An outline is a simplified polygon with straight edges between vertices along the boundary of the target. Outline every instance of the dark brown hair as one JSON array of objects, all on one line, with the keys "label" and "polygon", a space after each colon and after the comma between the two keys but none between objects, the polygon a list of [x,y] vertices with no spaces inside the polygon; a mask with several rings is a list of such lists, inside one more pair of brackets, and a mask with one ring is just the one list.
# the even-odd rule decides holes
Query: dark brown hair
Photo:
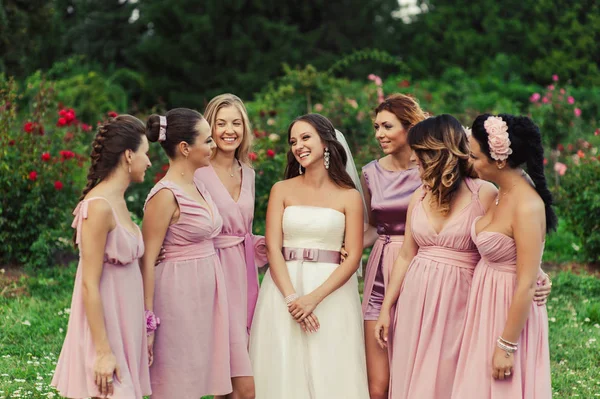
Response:
[{"label": "dark brown hair", "polygon": [[[172,159],[175,158],[177,145],[182,142],[193,145],[198,135],[197,124],[204,119],[201,113],[192,109],[184,108],[176,108],[167,112],[165,116],[167,120],[166,135],[166,140],[160,142],[168,157]],[[159,140],[160,126],[160,117],[156,114],[152,114],[148,119],[146,126],[146,136],[150,142],[155,142]]]},{"label": "dark brown hair", "polygon": [[[557,226],[557,217],[552,207],[553,201],[552,195],[548,188],[544,172],[544,151],[541,138],[541,133],[538,127],[530,118],[523,116],[516,116],[508,114],[499,114],[498,116],[507,124],[510,143],[512,154],[508,155],[507,162],[510,168],[516,168],[526,163],[527,172],[534,184],[535,189],[545,204],[546,224],[546,228],[547,232],[555,230]],[[487,156],[489,161],[493,161],[490,154],[490,150],[488,140],[488,134],[484,126],[485,121],[492,115],[486,114],[478,116],[473,123],[472,128],[472,134],[479,144],[482,152]]]},{"label": "dark brown hair", "polygon": [[[318,133],[323,143],[328,149],[330,153],[330,165],[328,171],[330,178],[339,186],[345,188],[356,188],[355,185],[346,170],[347,155],[341,143],[337,140],[334,126],[329,120],[320,114],[313,113],[301,116],[295,119],[290,125],[288,129],[288,144],[291,136],[291,131],[295,123],[302,121],[310,124]],[[300,165],[296,159],[291,149],[287,152],[287,163],[285,171],[285,179],[289,179],[298,176]]]},{"label": "dark brown hair", "polygon": [[96,135],[92,144],[92,150],[90,155],[91,163],[87,176],[87,183],[79,200],[83,200],[88,193],[99,183],[113,172],[119,164],[122,155],[126,150],[137,151],[142,142],[142,138],[145,133],[144,125],[142,121],[130,115],[123,114],[111,119],[98,127]]},{"label": "dark brown hair", "polygon": [[431,203],[441,214],[446,215],[450,210],[450,203],[453,197],[466,177],[477,178],[476,174],[469,159],[469,148],[468,139],[460,122],[450,115],[443,114],[438,116],[429,118],[418,123],[409,130],[408,137],[408,143],[420,160],[423,170],[421,178],[424,184],[431,192]]}]

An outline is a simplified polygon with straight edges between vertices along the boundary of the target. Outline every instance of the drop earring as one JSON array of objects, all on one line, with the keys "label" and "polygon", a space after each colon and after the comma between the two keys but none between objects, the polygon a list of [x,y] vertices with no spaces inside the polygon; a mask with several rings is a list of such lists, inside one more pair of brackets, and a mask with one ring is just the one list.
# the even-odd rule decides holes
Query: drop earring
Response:
[{"label": "drop earring", "polygon": [[330,153],[327,147],[325,148],[324,157],[324,164],[326,169],[329,169],[330,163]]},{"label": "drop earring", "polygon": [[303,166],[299,165],[299,174],[302,175],[303,173],[302,167]]}]

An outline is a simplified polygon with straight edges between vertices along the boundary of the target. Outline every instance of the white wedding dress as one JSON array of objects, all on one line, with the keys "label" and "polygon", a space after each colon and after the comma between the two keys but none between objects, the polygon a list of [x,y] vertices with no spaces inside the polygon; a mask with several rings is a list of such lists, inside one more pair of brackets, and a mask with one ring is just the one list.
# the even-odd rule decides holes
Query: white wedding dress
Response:
[{"label": "white wedding dress", "polygon": [[[364,346],[363,324],[356,273],[341,287],[324,299],[314,311],[320,323],[320,329],[315,333],[305,333],[289,313],[281,293],[267,271],[259,295],[250,336],[250,353],[254,374],[257,399],[369,399]],[[345,215],[333,209],[307,206],[288,206],[283,213],[283,247],[309,250],[339,251],[343,242],[345,229]],[[286,262],[291,280],[299,296],[310,292],[322,284],[339,265],[335,263],[290,260]]]}]

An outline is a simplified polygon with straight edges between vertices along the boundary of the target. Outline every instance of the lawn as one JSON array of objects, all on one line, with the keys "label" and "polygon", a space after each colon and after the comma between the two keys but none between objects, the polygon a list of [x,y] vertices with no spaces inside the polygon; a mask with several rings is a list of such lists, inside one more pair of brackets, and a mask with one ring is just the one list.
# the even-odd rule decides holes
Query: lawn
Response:
[{"label": "lawn", "polygon": [[[56,392],[49,385],[68,322],[70,302],[75,265],[65,268],[60,267],[41,272],[34,276],[16,278],[0,270],[0,380],[0,398],[58,398]],[[562,272],[550,272],[553,279],[553,293],[548,304],[554,397],[559,398],[577,397],[582,398],[600,397],[600,279],[585,272]]]}]

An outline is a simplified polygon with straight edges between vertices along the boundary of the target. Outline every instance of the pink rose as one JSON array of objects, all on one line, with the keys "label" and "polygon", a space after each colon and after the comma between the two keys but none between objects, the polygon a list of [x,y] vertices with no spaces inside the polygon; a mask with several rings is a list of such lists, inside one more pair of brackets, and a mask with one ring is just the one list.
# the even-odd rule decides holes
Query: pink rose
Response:
[{"label": "pink rose", "polygon": [[543,103],[548,103],[549,101],[550,100],[546,97],[545,96],[542,100]]},{"label": "pink rose", "polygon": [[559,80],[559,76],[557,74],[553,74],[555,75],[552,75],[552,80],[556,82]]},{"label": "pink rose", "polygon": [[574,114],[576,117],[580,117],[582,112],[581,109],[577,108],[574,109]]},{"label": "pink rose", "polygon": [[255,263],[258,268],[265,266],[268,262],[267,255],[266,242],[264,236],[254,236],[253,234],[252,239],[253,237],[254,247]]},{"label": "pink rose", "polygon": [[548,88],[548,90],[553,91],[555,87],[553,86],[555,85],[550,85],[546,88]]},{"label": "pink rose", "polygon": [[574,104],[575,100],[574,101],[574,97],[570,96],[567,99],[568,103],[570,104]]},{"label": "pink rose", "polygon": [[490,116],[484,123],[484,127],[488,135],[488,142],[490,150],[490,156],[496,160],[506,160],[512,152],[510,145],[511,143],[509,137],[507,124],[499,117]]},{"label": "pink rose", "polygon": [[323,105],[319,103],[317,104],[315,104],[314,109],[317,112],[321,112],[323,109]]},{"label": "pink rose", "polygon": [[564,164],[560,162],[556,162],[554,166],[554,170],[561,176],[562,176],[566,173],[567,169],[567,166]]},{"label": "pink rose", "polygon": [[533,93],[530,97],[530,102],[534,103],[540,100],[541,97],[539,93]]}]

